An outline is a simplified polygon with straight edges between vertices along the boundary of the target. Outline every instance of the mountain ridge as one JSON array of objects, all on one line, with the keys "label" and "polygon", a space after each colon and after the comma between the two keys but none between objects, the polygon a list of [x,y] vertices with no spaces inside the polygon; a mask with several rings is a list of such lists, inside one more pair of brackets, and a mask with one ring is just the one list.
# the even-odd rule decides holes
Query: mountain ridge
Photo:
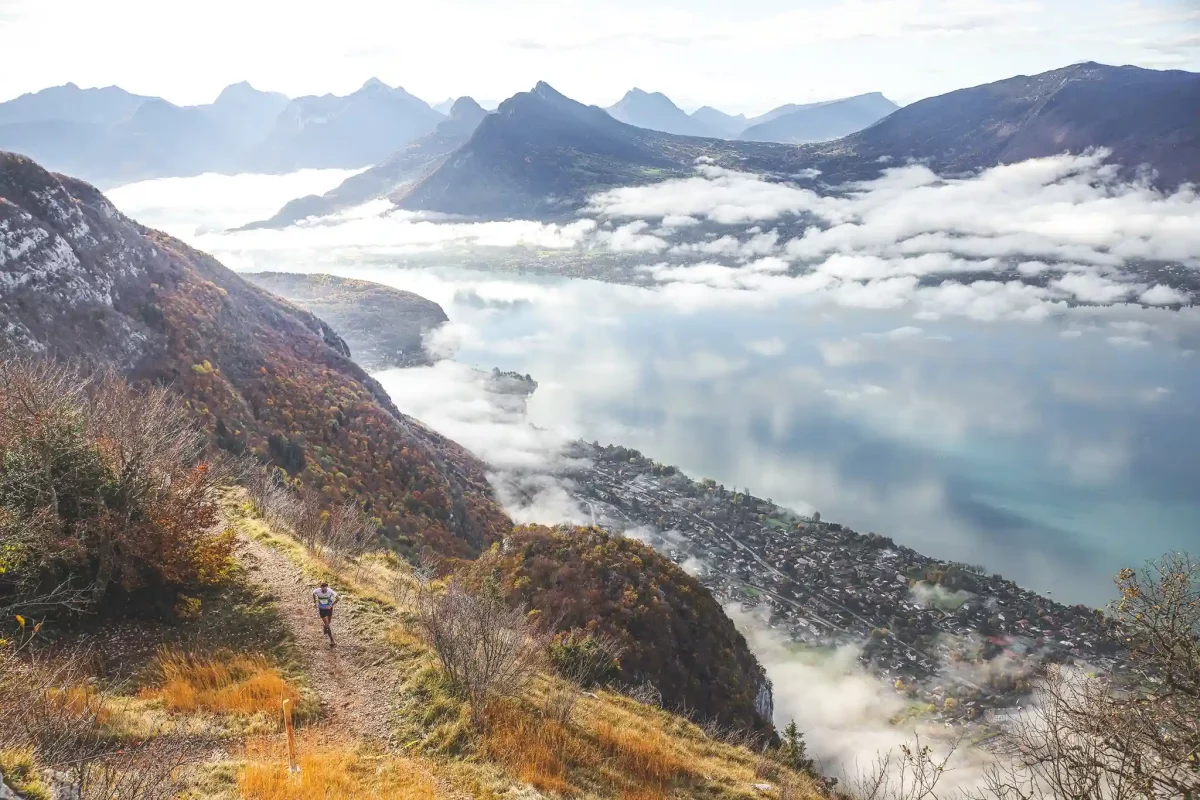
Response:
[{"label": "mountain ridge", "polygon": [[462,448],[397,410],[379,384],[353,362],[345,342],[325,322],[250,284],[212,258],[168,236],[136,224],[117,211],[98,190],[82,181],[49,173],[25,157],[0,152],[0,306],[7,324],[0,332],[0,346],[70,358],[112,363],[139,380],[168,385],[189,401],[215,445],[235,453],[251,452],[284,468],[291,479],[331,504],[352,496],[362,500],[397,546],[417,551],[427,547],[447,555],[472,555],[512,525],[492,499],[482,464]]},{"label": "mountain ridge", "polygon": [[31,93],[0,104],[0,150],[18,151],[64,174],[75,175],[102,186],[163,177],[185,177],[205,173],[284,172],[303,167],[365,167],[382,160],[407,143],[434,130],[445,117],[405,91],[372,78],[353,94],[289,98],[279,93],[259,91],[245,81],[226,86],[211,104],[181,106],[157,97],[133,95],[117,87],[84,90],[72,84]]},{"label": "mountain ridge", "polygon": [[936,171],[963,173],[1021,160],[1105,147],[1112,151],[1113,160],[1131,175],[1149,164],[1160,187],[1200,181],[1200,130],[1188,110],[1200,107],[1200,74],[1087,63],[960,90],[905,106],[865,129],[830,142],[797,145],[691,138],[621,124],[601,109],[571,101],[544,82],[505,101],[458,151],[396,200],[400,208],[484,216],[534,216],[565,219],[594,192],[617,186],[650,183],[691,174],[696,158],[707,157],[716,165],[789,179],[800,170],[816,170],[824,186],[874,178],[893,165],[917,159]]}]

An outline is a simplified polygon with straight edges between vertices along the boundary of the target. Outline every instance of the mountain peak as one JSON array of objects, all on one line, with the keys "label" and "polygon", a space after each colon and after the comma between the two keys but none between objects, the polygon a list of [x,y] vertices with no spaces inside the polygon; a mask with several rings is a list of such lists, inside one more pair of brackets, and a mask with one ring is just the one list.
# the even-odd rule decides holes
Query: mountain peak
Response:
[{"label": "mountain peak", "polygon": [[607,109],[608,113],[617,120],[642,128],[681,135],[711,137],[719,135],[717,130],[697,119],[692,118],[683,111],[667,96],[660,92],[650,92],[634,87],[628,91],[620,101]]},{"label": "mountain peak", "polygon": [[545,81],[538,81],[532,91],[533,94],[548,100],[561,100],[566,99],[565,95],[561,94]]},{"label": "mountain peak", "polygon": [[361,87],[359,91],[368,91],[389,90],[392,88],[376,77],[369,78]]},{"label": "mountain peak", "polygon": [[481,117],[487,113],[474,99],[468,96],[463,96],[456,99],[451,106],[448,113],[449,118],[455,120],[477,117]]},{"label": "mountain peak", "polygon": [[242,81],[226,86],[219,94],[216,102],[228,101],[236,99],[255,97],[266,93],[260,91],[254,87],[247,81]]}]

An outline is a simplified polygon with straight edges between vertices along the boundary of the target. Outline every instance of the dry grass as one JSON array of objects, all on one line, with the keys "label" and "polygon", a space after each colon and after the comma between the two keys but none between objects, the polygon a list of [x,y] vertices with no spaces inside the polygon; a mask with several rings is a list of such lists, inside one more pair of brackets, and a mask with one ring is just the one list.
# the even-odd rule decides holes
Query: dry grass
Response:
[{"label": "dry grass", "polygon": [[226,653],[200,655],[164,648],[156,658],[155,668],[162,680],[160,686],[145,688],[140,693],[140,697],[159,699],[167,710],[186,714],[201,711],[215,713],[249,715],[280,712],[282,699],[287,698],[294,704],[300,701],[300,693],[263,656]]},{"label": "dry grass", "polygon": [[688,767],[673,743],[661,730],[632,728],[628,726],[618,726],[605,721],[598,721],[592,731],[599,746],[616,760],[619,770],[634,780],[638,788],[653,787],[665,787],[690,776]]},{"label": "dry grass", "polygon": [[570,776],[582,766],[596,766],[595,754],[572,730],[554,721],[539,719],[516,704],[507,704],[490,710],[487,729],[482,740],[481,749],[486,756],[508,768],[513,777],[542,791],[568,793],[573,787]]},{"label": "dry grass", "polygon": [[395,757],[370,757],[350,746],[311,738],[300,742],[299,775],[288,774],[285,747],[279,742],[254,742],[247,746],[247,761],[238,778],[240,796],[246,800],[399,800],[435,800],[439,796],[432,776],[425,766],[414,760]]},{"label": "dry grass", "polygon": [[673,785],[689,783],[693,777],[685,760],[662,731],[651,727],[622,725],[598,719],[589,728],[567,725],[545,717],[517,703],[507,703],[490,708],[487,727],[480,748],[486,756],[507,767],[514,778],[543,791],[567,794],[587,788],[610,787],[622,790],[624,798],[661,798]]}]

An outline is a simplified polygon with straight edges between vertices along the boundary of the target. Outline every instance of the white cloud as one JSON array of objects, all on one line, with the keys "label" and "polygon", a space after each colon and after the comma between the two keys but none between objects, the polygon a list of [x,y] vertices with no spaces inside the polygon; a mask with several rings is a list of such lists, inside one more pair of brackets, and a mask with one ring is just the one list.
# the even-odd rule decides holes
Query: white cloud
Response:
[{"label": "white cloud", "polygon": [[1120,283],[1098,275],[1089,273],[1069,273],[1049,283],[1051,287],[1072,295],[1082,302],[1104,304],[1115,302],[1126,297],[1134,289],[1130,285]]},{"label": "white cloud", "polygon": [[1189,301],[1189,293],[1161,284],[1156,284],[1141,294],[1138,299],[1142,304],[1152,306],[1184,304]]},{"label": "white cloud", "polygon": [[747,342],[743,345],[749,351],[765,357],[774,357],[784,354],[787,350],[787,345],[783,340],[777,337],[773,337],[768,339],[756,340]]}]

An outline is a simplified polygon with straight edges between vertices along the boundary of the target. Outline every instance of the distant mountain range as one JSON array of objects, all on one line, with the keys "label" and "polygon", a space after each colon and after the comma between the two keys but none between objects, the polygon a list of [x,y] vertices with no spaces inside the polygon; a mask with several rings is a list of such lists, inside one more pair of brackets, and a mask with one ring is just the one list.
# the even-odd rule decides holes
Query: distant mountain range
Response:
[{"label": "distant mountain range", "polygon": [[180,106],[115,88],[84,89],[68,84],[0,104],[0,146],[30,154],[55,169],[105,183],[206,172],[282,172],[304,167],[371,167],[325,195],[300,198],[260,225],[280,226],[381,198],[405,209],[494,217],[530,216],[551,218],[571,216],[597,190],[692,174],[697,158],[783,180],[818,171],[817,187],[873,177],[889,167],[916,159],[943,173],[965,172],[1030,158],[1102,147],[1112,150],[1112,160],[1130,170],[1148,165],[1158,186],[1200,181],[1200,74],[1085,63],[952,92],[898,108],[877,92],[818,104],[784,106],[749,120],[706,107],[687,115],[662,94],[633,90],[608,110],[570,100],[545,83],[507,99],[490,115],[471,98],[458,98],[443,115],[409,93],[372,79],[352,95],[288,98],[239,83],[226,89],[212,105]]},{"label": "distant mountain range", "polygon": [[898,106],[877,92],[853,97],[802,105],[792,104],[781,106],[758,117],[747,118],[743,115],[730,115],[708,106],[703,107],[689,116],[662,93],[649,93],[635,87],[606,111],[616,119],[634,126],[678,135],[798,144],[836,139],[865,128],[896,110]]},{"label": "distant mountain range", "polygon": [[[941,173],[960,173],[1033,158],[1104,147],[1112,150],[1112,160],[1132,173],[1144,165],[1153,170],[1155,183],[1166,188],[1200,180],[1200,74],[1083,63],[1033,76],[1023,76],[926,99],[897,110],[866,129],[834,141],[796,146],[773,143],[696,138],[648,130],[621,123],[602,109],[578,104],[543,83],[506,101],[480,124],[470,139],[421,180],[392,198],[401,208],[473,215],[563,217],[573,214],[593,192],[614,186],[643,184],[692,173],[697,157],[708,157],[717,165],[762,173],[774,179],[791,180],[803,170],[819,170],[818,186],[876,177],[885,169],[917,158]],[[761,124],[776,124],[807,110],[801,107]]]},{"label": "distant mountain range", "polygon": [[419,179],[433,171],[468,140],[487,113],[472,98],[462,97],[453,102],[449,109],[449,115],[433,132],[411,142],[383,162],[351,177],[326,194],[305,196],[289,202],[271,219],[246,225],[245,229],[284,227],[309,217],[324,216],[379,198],[399,196]]},{"label": "distant mountain range", "polygon": [[732,138],[721,134],[708,124],[689,115],[676,106],[667,96],[661,93],[649,93],[634,87],[620,101],[606,110],[615,119],[633,126],[669,133],[688,136]]},{"label": "distant mountain range", "polygon": [[195,175],[205,172],[283,172],[305,167],[366,167],[386,158],[409,141],[432,132],[445,117],[408,93],[373,79],[356,92],[343,97],[329,95],[291,99],[278,93],[260,92],[244,82],[227,87],[211,105],[178,106],[160,98],[133,95],[117,87],[84,90],[71,83],[0,103],[0,148],[28,154],[51,169],[105,185],[158,177]]},{"label": "distant mountain range", "polygon": [[867,128],[900,108],[878,92],[836,100],[803,105],[782,107],[758,118],[752,119],[736,138],[743,140],[779,142],[799,144],[837,139]]}]

